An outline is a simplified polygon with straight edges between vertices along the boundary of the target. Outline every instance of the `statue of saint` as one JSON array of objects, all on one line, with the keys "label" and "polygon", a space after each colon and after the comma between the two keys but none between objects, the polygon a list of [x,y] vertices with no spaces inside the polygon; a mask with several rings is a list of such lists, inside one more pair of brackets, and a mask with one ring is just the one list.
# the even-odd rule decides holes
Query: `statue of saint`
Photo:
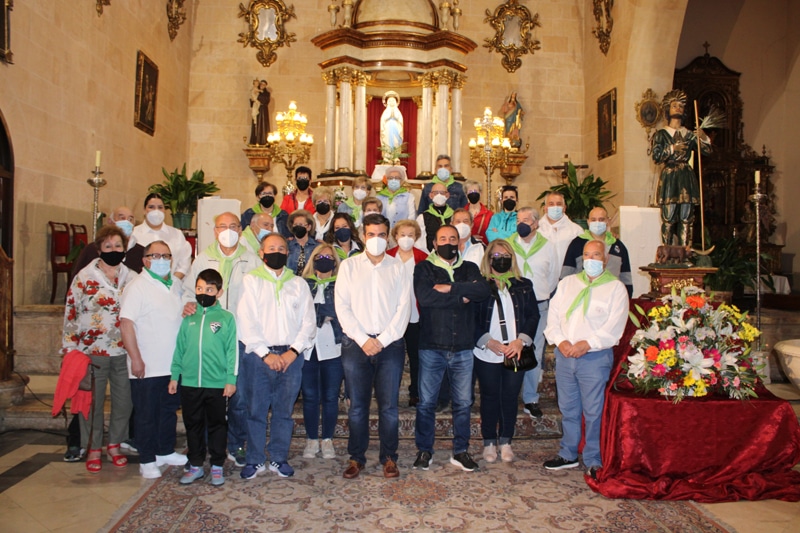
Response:
[{"label": "statue of saint", "polygon": [[253,84],[250,95],[251,113],[251,132],[249,142],[250,145],[263,145],[267,144],[267,137],[270,130],[270,125],[268,105],[270,101],[270,94],[266,80],[253,80]]},{"label": "statue of saint", "polygon": [[[391,161],[392,159],[391,152],[397,153],[403,142],[403,116],[398,107],[399,99],[399,95],[393,91],[387,91],[383,98],[385,109],[381,116],[380,123],[380,139],[381,145],[385,150],[383,154],[384,161]],[[392,152],[386,151],[390,148]]]},{"label": "statue of saint", "polygon": [[510,141],[513,148],[520,148],[522,144],[520,136],[520,131],[524,114],[524,110],[517,100],[517,93],[513,92],[504,103],[500,111],[503,116],[505,124],[505,135]]}]

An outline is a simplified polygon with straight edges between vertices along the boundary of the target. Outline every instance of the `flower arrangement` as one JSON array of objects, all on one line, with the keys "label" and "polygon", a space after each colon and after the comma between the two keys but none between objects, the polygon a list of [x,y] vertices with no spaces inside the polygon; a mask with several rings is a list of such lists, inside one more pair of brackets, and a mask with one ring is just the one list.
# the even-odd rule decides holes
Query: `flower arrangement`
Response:
[{"label": "flower arrangement", "polygon": [[341,203],[346,201],[349,198],[344,189],[343,183],[340,180],[339,186],[334,189],[334,210],[338,212],[338,209]]},{"label": "flower arrangement", "polygon": [[634,312],[629,315],[637,329],[630,342],[636,353],[628,357],[624,367],[628,378],[638,392],[646,392],[656,389],[663,395],[669,397],[676,403],[687,397],[702,397],[713,391],[741,400],[757,396],[754,390],[760,369],[751,354],[751,343],[762,333],[747,322],[747,315],[734,306],[723,304],[714,309],[703,290],[695,287],[686,287],[678,296],[675,291],[661,299],[662,305],[651,309],[645,314],[641,307],[636,306],[639,315],[645,318],[643,326]]}]

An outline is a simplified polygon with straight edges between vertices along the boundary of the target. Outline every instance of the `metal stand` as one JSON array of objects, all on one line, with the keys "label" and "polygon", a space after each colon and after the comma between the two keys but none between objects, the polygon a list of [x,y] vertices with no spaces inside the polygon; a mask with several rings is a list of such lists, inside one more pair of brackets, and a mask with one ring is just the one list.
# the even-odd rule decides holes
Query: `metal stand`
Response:
[{"label": "metal stand", "polygon": [[[761,224],[760,213],[760,204],[768,196],[760,192],[760,184],[756,182],[754,193],[748,197],[755,207],[756,229],[756,311],[756,327],[761,331],[761,296],[762,292],[761,281],[761,243],[760,228]],[[758,350],[761,351],[761,337],[758,338]]]},{"label": "metal stand", "polygon": [[92,224],[92,242],[96,238],[97,221],[99,214],[99,189],[107,184],[106,180],[100,176],[103,174],[98,165],[91,173],[95,176],[86,180],[88,184],[93,187],[94,194],[93,195]]}]

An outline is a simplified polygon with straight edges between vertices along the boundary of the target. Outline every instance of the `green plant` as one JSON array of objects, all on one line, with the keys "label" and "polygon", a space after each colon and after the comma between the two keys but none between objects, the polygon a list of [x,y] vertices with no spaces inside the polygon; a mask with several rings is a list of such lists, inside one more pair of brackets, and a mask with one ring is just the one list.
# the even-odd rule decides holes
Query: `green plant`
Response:
[{"label": "green plant", "polygon": [[180,213],[194,214],[197,209],[197,201],[220,190],[213,181],[205,183],[204,178],[204,173],[202,169],[194,171],[191,178],[187,178],[185,163],[180,172],[176,169],[170,173],[162,166],[162,171],[166,179],[162,183],[151,185],[148,192],[159,194],[167,207],[173,214]]},{"label": "green plant", "polygon": [[603,202],[614,197],[611,191],[604,187],[608,182],[599,177],[595,178],[592,173],[579,182],[575,166],[570,161],[568,165],[567,180],[544,191],[536,200],[542,200],[549,192],[557,192],[563,195],[566,205],[566,214],[571,220],[587,219],[590,211],[596,207],[604,207]]},{"label": "green plant", "polygon": [[712,290],[721,291],[733,291],[740,287],[755,287],[756,269],[756,262],[741,255],[741,247],[739,242],[735,237],[718,240],[710,256],[712,265],[718,269],[715,273],[707,274],[704,279],[704,283]]}]

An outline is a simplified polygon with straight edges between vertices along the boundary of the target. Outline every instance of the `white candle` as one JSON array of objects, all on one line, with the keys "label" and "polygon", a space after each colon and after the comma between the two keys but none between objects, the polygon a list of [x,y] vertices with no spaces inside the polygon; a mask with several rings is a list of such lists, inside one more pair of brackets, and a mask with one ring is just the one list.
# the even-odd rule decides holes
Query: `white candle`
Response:
[{"label": "white candle", "polygon": [[96,151],[96,167],[100,167],[101,157],[101,151],[97,150],[99,151]]},{"label": "white candle", "polygon": [[760,171],[756,170],[758,171],[755,171],[755,184],[757,187],[760,183]]}]

